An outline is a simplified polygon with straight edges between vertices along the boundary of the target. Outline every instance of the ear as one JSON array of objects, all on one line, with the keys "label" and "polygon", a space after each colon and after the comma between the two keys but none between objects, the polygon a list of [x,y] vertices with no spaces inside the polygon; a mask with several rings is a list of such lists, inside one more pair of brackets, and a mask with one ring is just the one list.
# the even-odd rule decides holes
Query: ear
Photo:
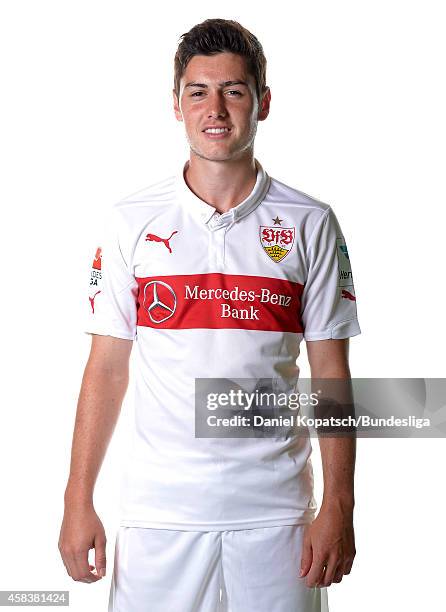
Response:
[{"label": "ear", "polygon": [[178,121],[183,121],[182,113],[181,112],[177,95],[175,89],[172,90],[173,96],[173,104],[174,112],[175,116]]},{"label": "ear", "polygon": [[271,92],[269,87],[267,87],[263,95],[259,107],[258,118],[259,122],[265,120],[268,116],[270,108],[271,96]]}]

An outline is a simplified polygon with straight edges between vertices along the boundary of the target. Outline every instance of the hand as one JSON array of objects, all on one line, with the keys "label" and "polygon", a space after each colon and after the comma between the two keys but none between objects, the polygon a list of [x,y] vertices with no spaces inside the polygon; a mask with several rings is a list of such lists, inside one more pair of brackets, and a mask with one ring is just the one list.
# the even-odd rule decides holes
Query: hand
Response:
[{"label": "hand", "polygon": [[305,528],[303,540],[300,577],[307,576],[306,583],[308,587],[325,587],[330,586],[332,582],[340,583],[344,574],[349,574],[351,569],[356,552],[355,547],[352,510],[344,510],[341,504],[334,503],[322,505],[319,513],[315,520]]},{"label": "hand", "polygon": [[[68,504],[65,511],[61,528],[58,546],[68,574],[73,580],[88,583],[95,582],[105,576],[106,566],[106,538],[103,525],[92,506],[77,506]],[[95,566],[88,564],[88,553],[91,548],[95,548]],[[90,571],[96,569],[96,574]]]}]

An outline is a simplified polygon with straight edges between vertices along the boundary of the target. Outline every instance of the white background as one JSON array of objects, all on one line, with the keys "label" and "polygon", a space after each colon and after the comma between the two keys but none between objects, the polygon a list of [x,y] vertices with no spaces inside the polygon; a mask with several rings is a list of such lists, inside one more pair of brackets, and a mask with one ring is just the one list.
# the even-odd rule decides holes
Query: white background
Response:
[{"label": "white background", "polygon": [[[445,44],[441,2],[404,0],[283,2],[225,1],[222,11],[206,2],[88,1],[3,1],[0,15],[1,97],[1,260],[3,265],[2,330],[3,363],[0,450],[2,504],[0,510],[0,589],[70,589],[72,611],[106,610],[118,517],[119,480],[131,414],[131,395],[127,399],[95,489],[95,507],[107,530],[108,576],[96,584],[74,583],[67,575],[57,547],[77,397],[90,340],[82,331],[81,317],[101,214],[112,203],[167,176],[188,155],[182,125],[175,121],[171,106],[173,58],[179,35],[208,17],[235,18],[258,36],[268,59],[268,80],[272,93],[271,115],[259,128],[255,154],[270,175],[332,205],[344,231],[352,261],[362,335],[351,340],[351,371],[357,377],[444,377],[445,112],[444,66]],[[359,440],[356,479],[356,519],[357,557],[351,574],[329,589],[330,612],[444,610],[444,440]],[[314,454],[320,499],[321,483],[317,446]],[[306,373],[304,350],[299,364]]]}]

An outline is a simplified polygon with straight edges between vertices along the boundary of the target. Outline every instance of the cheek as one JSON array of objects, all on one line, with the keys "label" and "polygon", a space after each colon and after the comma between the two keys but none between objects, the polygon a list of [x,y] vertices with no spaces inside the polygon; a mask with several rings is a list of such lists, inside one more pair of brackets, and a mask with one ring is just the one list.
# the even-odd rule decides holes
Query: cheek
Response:
[{"label": "cheek", "polygon": [[200,110],[196,107],[189,107],[186,105],[182,107],[183,121],[187,127],[194,128],[199,121],[201,116]]},{"label": "cheek", "polygon": [[257,112],[255,108],[250,107],[250,108],[245,110],[242,117],[243,131],[250,134],[255,127],[257,122]]},{"label": "cheek", "polygon": [[239,115],[246,121],[248,121],[252,123],[256,121],[257,116],[258,112],[258,105],[255,103],[249,102],[237,109],[239,111]]}]

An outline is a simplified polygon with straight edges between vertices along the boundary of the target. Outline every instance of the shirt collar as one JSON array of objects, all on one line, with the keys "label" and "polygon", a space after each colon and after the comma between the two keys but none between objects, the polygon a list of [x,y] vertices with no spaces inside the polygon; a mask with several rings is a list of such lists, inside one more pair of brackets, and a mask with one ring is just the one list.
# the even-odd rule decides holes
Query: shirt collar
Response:
[{"label": "shirt collar", "polygon": [[[220,222],[224,224],[236,221],[247,215],[259,205],[266,195],[270,186],[270,178],[256,158],[255,163],[257,170],[256,182],[251,192],[246,199],[228,211],[220,215]],[[205,202],[192,192],[185,181],[184,174],[189,162],[183,163],[176,176],[175,181],[175,187],[177,199],[181,205],[185,206],[189,212],[195,216],[198,221],[207,224],[217,211],[215,207]]]}]

